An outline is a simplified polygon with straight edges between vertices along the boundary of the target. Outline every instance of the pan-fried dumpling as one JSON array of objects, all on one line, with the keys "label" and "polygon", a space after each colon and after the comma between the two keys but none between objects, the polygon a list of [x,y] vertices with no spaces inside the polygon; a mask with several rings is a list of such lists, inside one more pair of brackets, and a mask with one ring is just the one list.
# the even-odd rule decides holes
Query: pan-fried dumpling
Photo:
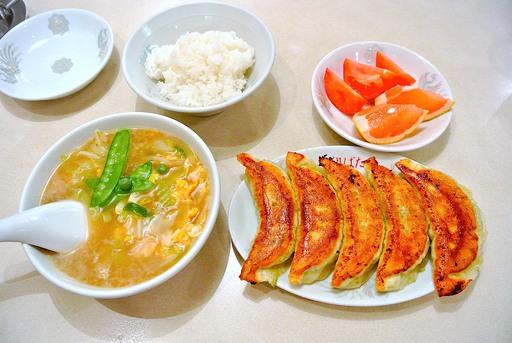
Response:
[{"label": "pan-fried dumpling", "polygon": [[286,164],[299,205],[299,223],[295,253],[290,267],[289,280],[290,284],[305,284],[326,278],[330,273],[336,259],[342,236],[341,232],[343,223],[339,201],[334,190],[324,175],[325,171],[303,155],[298,153],[288,152],[286,159]]},{"label": "pan-fried dumpling", "polygon": [[296,239],[297,209],[293,192],[290,181],[285,171],[270,161],[255,161],[247,152],[237,155],[238,161],[246,167],[246,180],[251,192],[258,212],[259,226],[248,256],[242,267],[240,278],[251,283],[268,282],[274,286],[279,276],[285,272],[287,268],[286,262],[294,251]]},{"label": "pan-fried dumpling", "polygon": [[415,281],[419,272],[425,265],[421,262],[427,261],[426,256],[429,248],[428,225],[424,209],[414,189],[408,182],[386,167],[379,165],[374,156],[362,162],[370,182],[376,190],[385,213],[386,231],[383,252],[379,261],[376,273],[376,291],[381,292],[398,290]]},{"label": "pan-fried dumpling", "polygon": [[383,215],[377,194],[363,174],[356,169],[346,165],[337,163],[326,157],[321,157],[318,162],[328,173],[329,180],[336,190],[340,201],[344,220],[342,244],[331,281],[331,286],[342,289],[358,288],[369,279],[374,272],[381,253],[385,230]]},{"label": "pan-fried dumpling", "polygon": [[431,252],[433,263],[433,278],[438,296],[447,296],[457,294],[464,290],[467,286],[478,274],[479,267],[482,261],[481,256],[482,246],[485,235],[484,229],[478,214],[478,209],[476,205],[464,190],[450,177],[438,171],[426,168],[408,159],[403,159],[395,164],[409,182],[415,187],[419,194],[426,212],[430,226],[430,233],[432,241]]}]

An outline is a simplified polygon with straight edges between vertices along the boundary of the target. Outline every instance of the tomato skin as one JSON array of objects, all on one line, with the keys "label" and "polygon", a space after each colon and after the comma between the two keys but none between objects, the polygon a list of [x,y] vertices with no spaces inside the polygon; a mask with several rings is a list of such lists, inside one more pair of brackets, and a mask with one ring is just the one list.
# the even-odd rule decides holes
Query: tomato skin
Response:
[{"label": "tomato skin", "polygon": [[428,114],[424,119],[424,121],[429,121],[449,111],[453,106],[455,104],[453,100],[446,98],[441,95],[431,91],[411,86],[396,86],[375,98],[375,105],[378,105],[386,103],[391,104],[413,104],[423,109],[428,110]]},{"label": "tomato skin", "polygon": [[340,111],[351,116],[361,110],[367,103],[367,101],[338,76],[328,68],[326,68],[324,79],[324,86],[327,96],[333,105]]},{"label": "tomato skin", "polygon": [[343,63],[343,80],[364,98],[369,101],[373,99],[387,90],[397,85],[401,78],[399,75],[389,70],[370,65],[365,64],[346,58]]},{"label": "tomato skin", "polygon": [[413,77],[404,70],[390,58],[383,53],[377,50],[376,55],[376,67],[387,69],[393,72],[398,75],[399,79],[398,85],[407,86],[414,84],[417,81]]}]

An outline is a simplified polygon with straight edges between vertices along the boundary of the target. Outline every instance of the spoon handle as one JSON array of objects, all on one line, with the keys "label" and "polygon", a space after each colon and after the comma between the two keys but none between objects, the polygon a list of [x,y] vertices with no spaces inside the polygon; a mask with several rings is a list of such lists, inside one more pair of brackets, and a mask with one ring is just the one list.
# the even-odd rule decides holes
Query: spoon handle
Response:
[{"label": "spoon handle", "polygon": [[37,223],[39,210],[35,209],[28,210],[4,219],[0,220],[0,241],[5,241],[28,242],[32,231],[37,228],[35,222]]},{"label": "spoon handle", "polygon": [[19,242],[39,246],[53,251],[62,252],[73,250],[85,240],[87,233],[87,221],[84,208],[80,203],[73,201],[61,201],[36,207],[9,217],[0,220],[0,242]]}]

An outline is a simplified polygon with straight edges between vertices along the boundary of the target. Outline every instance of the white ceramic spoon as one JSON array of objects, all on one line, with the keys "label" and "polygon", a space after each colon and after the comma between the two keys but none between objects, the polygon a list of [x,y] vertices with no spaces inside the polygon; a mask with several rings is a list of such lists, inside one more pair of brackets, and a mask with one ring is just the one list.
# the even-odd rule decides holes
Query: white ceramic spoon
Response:
[{"label": "white ceramic spoon", "polygon": [[37,246],[53,251],[62,253],[71,251],[75,249],[87,239],[88,225],[85,207],[80,202],[66,200],[52,203],[36,207],[4,219],[0,219],[0,242],[19,242]]}]

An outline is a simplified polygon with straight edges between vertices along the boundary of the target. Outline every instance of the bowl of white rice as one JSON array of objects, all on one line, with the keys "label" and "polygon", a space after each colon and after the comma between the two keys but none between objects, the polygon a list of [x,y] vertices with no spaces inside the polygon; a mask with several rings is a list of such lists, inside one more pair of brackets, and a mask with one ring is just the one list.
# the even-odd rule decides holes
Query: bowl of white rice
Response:
[{"label": "bowl of white rice", "polygon": [[134,92],[148,102],[160,108],[171,111],[201,116],[213,115],[246,98],[262,84],[270,73],[275,57],[275,45],[271,32],[259,18],[242,8],[218,2],[194,2],[163,9],[142,23],[129,38],[123,51],[121,64],[125,79]]}]

